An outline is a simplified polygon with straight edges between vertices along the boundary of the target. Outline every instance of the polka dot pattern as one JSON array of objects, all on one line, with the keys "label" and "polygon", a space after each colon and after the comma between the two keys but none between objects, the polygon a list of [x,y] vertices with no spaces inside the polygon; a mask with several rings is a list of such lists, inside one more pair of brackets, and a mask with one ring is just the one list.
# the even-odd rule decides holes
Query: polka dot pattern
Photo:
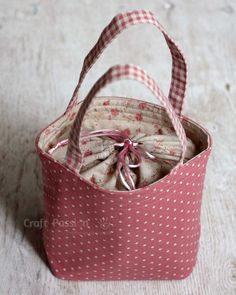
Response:
[{"label": "polka dot pattern", "polygon": [[44,195],[45,203],[45,221],[43,235],[45,248],[51,269],[54,275],[64,280],[142,280],[165,279],[183,279],[191,273],[196,262],[200,233],[200,213],[203,187],[206,165],[211,147],[208,148],[176,170],[155,183],[141,189],[129,192],[112,192],[96,186],[79,177],[60,163],[56,162],[45,153],[40,154],[43,166]]}]

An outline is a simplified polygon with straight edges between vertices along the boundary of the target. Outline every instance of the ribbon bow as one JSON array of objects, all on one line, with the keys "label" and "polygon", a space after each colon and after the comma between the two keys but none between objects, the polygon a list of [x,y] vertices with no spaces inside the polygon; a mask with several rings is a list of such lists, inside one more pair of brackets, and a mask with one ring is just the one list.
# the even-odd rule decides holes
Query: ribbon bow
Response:
[{"label": "ribbon bow", "polygon": [[[130,139],[124,131],[107,129],[103,129],[90,132],[85,132],[81,135],[81,139],[90,139],[96,137],[108,137],[116,141],[114,144],[114,148],[118,150],[117,158],[116,175],[119,176],[122,183],[128,190],[135,190],[135,184],[130,174],[129,168],[134,169],[140,167],[142,161],[142,157],[144,157],[152,160],[157,161],[157,158],[147,151],[142,148],[142,144],[134,142]],[[68,141],[67,139],[58,143],[55,147],[51,148],[48,152],[52,154],[54,150],[55,150],[61,146],[67,145]]]},{"label": "ribbon bow", "polygon": [[157,158],[147,151],[144,150],[140,144],[131,140],[124,131],[107,129],[103,129],[101,130],[93,131],[82,135],[82,139],[89,139],[95,137],[108,137],[116,141],[116,143],[114,143],[114,147],[119,151],[117,155],[117,160],[116,175],[119,176],[124,186],[129,190],[135,189],[135,184],[131,176],[128,168],[134,169],[140,167],[142,160],[142,156],[149,159],[154,160]]}]

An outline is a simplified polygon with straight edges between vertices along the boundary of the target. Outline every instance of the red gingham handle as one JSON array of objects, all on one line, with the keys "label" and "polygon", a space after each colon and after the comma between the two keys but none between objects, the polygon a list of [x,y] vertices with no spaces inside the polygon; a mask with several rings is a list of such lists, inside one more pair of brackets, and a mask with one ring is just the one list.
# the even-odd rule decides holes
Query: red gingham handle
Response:
[{"label": "red gingham handle", "polygon": [[176,113],[179,115],[181,114],[185,93],[186,86],[187,72],[187,66],[183,54],[171,38],[167,34],[164,29],[154,16],[152,12],[144,10],[136,10],[134,11],[120,14],[113,18],[109,25],[104,29],[95,45],[91,50],[86,57],[84,61],[83,67],[81,71],[79,81],[68,106],[67,111],[71,109],[75,105],[78,103],[78,95],[79,89],[87,73],[96,61],[107,46],[123,31],[136,24],[148,23],[154,25],[162,32],[164,36],[171,53],[172,57],[172,76],[170,88],[168,97]]},{"label": "red gingham handle", "polygon": [[182,125],[171,104],[167,98],[159,87],[152,78],[147,75],[144,70],[139,67],[132,65],[128,64],[126,65],[117,65],[109,69],[94,85],[82,103],[77,115],[71,130],[69,139],[67,152],[66,157],[66,162],[67,166],[74,170],[79,171],[81,167],[82,163],[82,154],[80,148],[80,139],[81,125],[85,114],[87,109],[97,93],[104,87],[114,81],[125,79],[129,79],[136,80],[142,83],[153,92],[154,95],[161,101],[167,112],[172,122],[173,126],[180,141],[182,148],[182,154],[179,163],[180,166],[183,162],[186,150],[186,135]]}]

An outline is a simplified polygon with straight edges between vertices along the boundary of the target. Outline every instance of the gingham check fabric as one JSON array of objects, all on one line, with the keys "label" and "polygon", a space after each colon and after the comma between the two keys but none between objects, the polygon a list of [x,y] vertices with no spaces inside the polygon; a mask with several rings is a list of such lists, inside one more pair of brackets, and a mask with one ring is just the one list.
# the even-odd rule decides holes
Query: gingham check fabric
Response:
[{"label": "gingham check fabric", "polygon": [[152,24],[160,30],[164,36],[171,53],[172,57],[172,76],[170,88],[168,97],[177,115],[181,114],[185,93],[186,86],[187,72],[187,67],[184,56],[180,50],[171,38],[167,34],[164,29],[154,16],[152,12],[144,10],[136,10],[134,11],[120,14],[113,18],[109,25],[104,29],[95,45],[86,57],[84,61],[83,67],[80,76],[78,84],[74,92],[71,100],[67,109],[70,110],[74,105],[78,103],[78,95],[79,89],[87,73],[96,61],[107,46],[123,31],[127,29],[133,25],[138,24],[147,23]]},{"label": "gingham check fabric", "polygon": [[80,108],[71,130],[68,146],[66,158],[66,162],[68,167],[79,172],[82,164],[82,154],[80,148],[80,136],[81,126],[85,113],[96,94],[104,87],[108,84],[119,80],[126,79],[130,79],[138,81],[142,83],[151,90],[154,95],[159,98],[166,110],[172,122],[173,126],[180,141],[182,148],[182,153],[181,158],[179,164],[183,164],[183,160],[185,155],[186,149],[186,135],[181,123],[172,106],[170,102],[159,87],[151,77],[143,70],[139,67],[129,64],[124,65],[117,65],[109,69],[94,85],[83,102]]}]

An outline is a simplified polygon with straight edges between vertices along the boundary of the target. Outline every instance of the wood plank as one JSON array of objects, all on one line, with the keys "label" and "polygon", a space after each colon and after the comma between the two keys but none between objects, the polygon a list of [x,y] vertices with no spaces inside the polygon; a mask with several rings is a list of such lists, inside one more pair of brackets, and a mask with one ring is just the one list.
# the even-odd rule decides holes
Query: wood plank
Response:
[{"label": "wood plank", "polygon": [[[236,158],[235,154],[236,138],[235,134],[236,124],[236,41],[236,4],[234,0],[224,1],[217,0],[209,1],[160,1],[140,0],[135,2],[122,0],[110,2],[99,0],[41,1],[8,1],[0,0],[0,70],[1,74],[0,85],[1,120],[0,161],[0,294],[42,295],[47,294],[117,294],[170,294],[193,295],[212,294],[231,295],[236,294],[236,235],[235,226],[236,204],[235,191]],[[189,80],[187,97],[185,102],[184,113],[207,127],[213,136],[214,147],[207,171],[202,211],[202,232],[200,249],[196,268],[190,277],[182,281],[92,282],[70,282],[59,280],[52,276],[45,262],[40,229],[24,227],[24,219],[39,220],[43,215],[41,167],[34,146],[34,139],[38,131],[64,111],[75,85],[85,55],[97,39],[102,29],[116,13],[139,7],[151,9],[184,51],[189,63]],[[152,27],[139,27],[127,32],[106,51],[87,78],[80,93],[82,98],[92,84],[110,65],[120,62],[137,63],[155,77],[166,91],[169,85],[170,57],[162,38]],[[103,92],[144,98],[149,96],[149,92],[133,83],[122,83],[109,88]]]}]

